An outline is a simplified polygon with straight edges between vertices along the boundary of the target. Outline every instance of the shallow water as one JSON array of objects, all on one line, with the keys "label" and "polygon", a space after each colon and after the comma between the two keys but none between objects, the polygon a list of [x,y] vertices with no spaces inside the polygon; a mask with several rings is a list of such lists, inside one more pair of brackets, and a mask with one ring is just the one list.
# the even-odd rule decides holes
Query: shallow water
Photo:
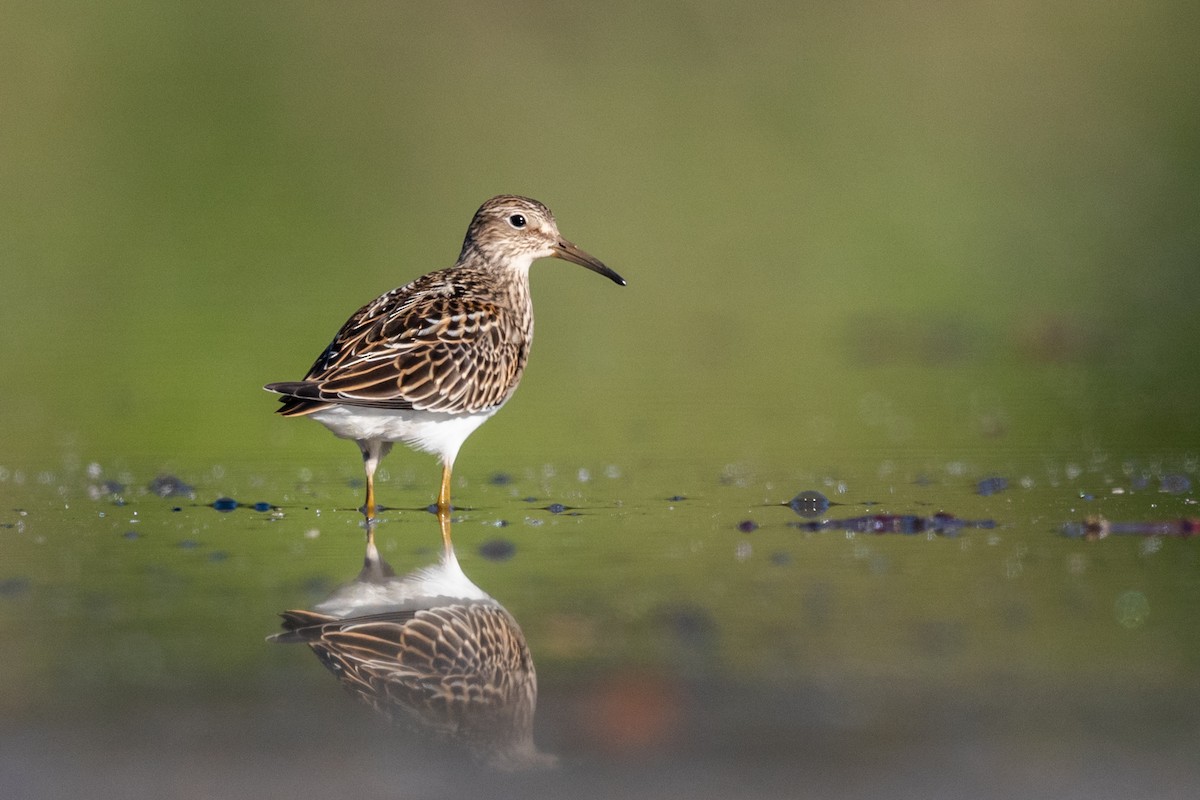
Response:
[{"label": "shallow water", "polygon": [[[1091,515],[1113,520],[1177,520],[1195,513],[1192,491],[1166,493],[1194,476],[1195,463],[1165,461],[1151,470],[1130,463],[1050,465],[1005,473],[1006,489],[965,476],[961,462],[918,474],[890,462],[796,484],[731,463],[673,495],[665,475],[643,477],[616,464],[516,470],[457,486],[453,535],[464,571],[516,617],[528,638],[541,684],[535,730],[538,747],[561,758],[552,773],[492,778],[405,731],[392,729],[347,697],[305,649],[266,643],[284,608],[308,607],[357,574],[364,532],[353,504],[360,492],[334,463],[305,468],[302,480],[230,465],[186,477],[196,496],[159,497],[146,489],[155,475],[133,471],[108,479],[101,464],[62,474],[5,474],[0,616],[6,636],[2,772],[17,796],[146,794],[230,796],[347,791],[367,796],[445,796],[476,789],[515,795],[756,796],[907,794],[930,795],[1181,796],[1200,775],[1189,742],[1199,720],[1200,626],[1194,611],[1200,592],[1196,542],[1168,535],[1113,535],[1096,542],[1062,535]],[[426,492],[386,480],[380,496],[411,511],[387,510],[376,534],[382,553],[400,571],[432,563],[440,543],[435,518],[418,507]],[[811,528],[813,519],[911,529],[941,512],[973,524],[944,532],[884,533]],[[785,504],[801,489],[821,491],[834,503],[821,517],[803,518]],[[212,507],[223,496],[243,504],[225,512]]]}]

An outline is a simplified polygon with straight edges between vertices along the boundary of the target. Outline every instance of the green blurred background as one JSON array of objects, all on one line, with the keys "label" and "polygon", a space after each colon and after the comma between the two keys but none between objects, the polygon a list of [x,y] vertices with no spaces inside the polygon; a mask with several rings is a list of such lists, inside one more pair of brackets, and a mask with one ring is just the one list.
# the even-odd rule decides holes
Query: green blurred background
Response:
[{"label": "green blurred background", "polygon": [[464,474],[488,474],[495,452],[538,454],[550,443],[626,463],[670,457],[685,461],[873,447],[972,448],[995,442],[1072,451],[1200,446],[1195,357],[1200,240],[1200,54],[1194,3],[993,2],[989,3],[392,4],[388,3],[5,3],[0,28],[0,234],[4,463],[38,466],[127,458],[170,465],[315,453],[355,457],[318,428],[275,418],[261,383],[299,377],[347,315],[376,294],[453,261],[473,209],[496,192],[528,193],[554,208],[564,233],[629,278],[624,290],[558,261],[534,269],[539,340],[519,398],[464,449]]}]

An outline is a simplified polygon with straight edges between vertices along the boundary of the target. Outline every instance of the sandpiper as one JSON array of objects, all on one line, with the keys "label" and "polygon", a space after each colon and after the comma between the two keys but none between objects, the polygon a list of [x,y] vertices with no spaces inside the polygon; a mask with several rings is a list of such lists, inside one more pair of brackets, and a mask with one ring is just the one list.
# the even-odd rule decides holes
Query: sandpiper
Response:
[{"label": "sandpiper", "polygon": [[534,323],[529,284],[529,268],[534,260],[551,256],[581,265],[625,286],[624,278],[561,236],[552,212],[538,200],[503,194],[486,201],[474,215],[455,266],[425,275],[377,298],[352,314],[301,381],[272,383],[264,388],[282,395],[279,413],[285,416],[311,416],[341,438],[354,439],[361,451],[367,476],[364,510],[369,525],[376,517],[374,478],[379,462],[397,441],[440,457],[443,468],[436,509],[439,515],[449,514],[452,465],[464,440],[508,401],[518,385],[528,358]]}]

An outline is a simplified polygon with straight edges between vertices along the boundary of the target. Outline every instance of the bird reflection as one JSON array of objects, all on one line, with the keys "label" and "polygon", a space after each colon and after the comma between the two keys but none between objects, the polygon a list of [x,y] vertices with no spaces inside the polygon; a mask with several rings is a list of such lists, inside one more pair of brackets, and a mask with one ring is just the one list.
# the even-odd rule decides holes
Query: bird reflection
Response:
[{"label": "bird reflection", "polygon": [[450,543],[448,515],[439,514],[445,548],[437,564],[397,577],[368,536],[364,565],[358,577],[312,609],[282,612],[284,631],[269,638],[274,642],[307,644],[347,690],[389,721],[463,749],[472,759],[499,769],[516,770],[549,767],[556,759],[537,750],[532,737],[537,691],[535,667],[523,633],[510,613],[464,575]]}]

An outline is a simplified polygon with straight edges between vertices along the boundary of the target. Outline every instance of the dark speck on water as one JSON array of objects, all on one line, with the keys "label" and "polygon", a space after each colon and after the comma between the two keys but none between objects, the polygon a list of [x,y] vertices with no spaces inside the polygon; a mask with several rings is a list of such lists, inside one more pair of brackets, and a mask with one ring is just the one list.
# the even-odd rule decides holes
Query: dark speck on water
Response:
[{"label": "dark speck on water", "polygon": [[796,495],[788,504],[793,511],[803,517],[815,517],[827,511],[831,504],[827,497],[817,491],[805,491]]},{"label": "dark speck on water", "polygon": [[123,538],[130,540],[135,540],[141,538],[139,533],[130,529],[123,534]]},{"label": "dark speck on water", "polygon": [[499,472],[493,474],[489,479],[489,483],[494,486],[506,486],[513,483],[513,477],[507,473]]},{"label": "dark speck on water", "polygon": [[516,549],[515,545],[510,541],[503,539],[493,539],[480,544],[478,550],[479,554],[486,559],[492,561],[506,561],[514,556]]},{"label": "dark speck on water", "polygon": [[185,539],[180,541],[178,545],[181,549],[196,549],[200,547],[200,543],[193,539]]},{"label": "dark speck on water", "polygon": [[225,497],[220,497],[212,503],[212,507],[219,512],[229,512],[237,509],[239,505],[237,501],[231,498]]},{"label": "dark speck on water", "polygon": [[546,510],[553,514],[560,514],[568,510],[568,507],[560,503],[553,503],[545,507]]},{"label": "dark speck on water", "polygon": [[993,476],[978,481],[976,489],[978,494],[985,497],[993,495],[1006,490],[1008,487],[1008,482],[1006,478],[997,476]]},{"label": "dark speck on water", "polygon": [[737,524],[737,530],[742,533],[750,533],[758,529],[759,525],[753,520],[743,520]]},{"label": "dark speck on water", "polygon": [[255,511],[262,512],[267,512],[272,510],[273,506],[269,503],[264,501],[256,502],[253,507]]},{"label": "dark speck on water", "polygon": [[682,495],[674,495],[667,498],[667,502],[681,502],[687,500],[687,497]]},{"label": "dark speck on water", "polygon": [[225,551],[213,551],[208,557],[208,561],[216,563],[226,561],[229,557],[229,553]]}]

